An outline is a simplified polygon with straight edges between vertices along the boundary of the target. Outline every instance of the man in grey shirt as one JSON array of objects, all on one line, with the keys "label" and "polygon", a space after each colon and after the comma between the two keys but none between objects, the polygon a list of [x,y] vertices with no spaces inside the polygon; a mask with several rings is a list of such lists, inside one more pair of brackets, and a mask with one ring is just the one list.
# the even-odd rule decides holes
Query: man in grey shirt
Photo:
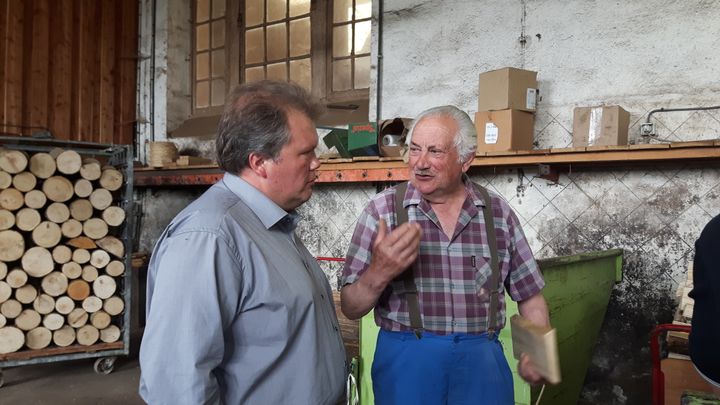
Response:
[{"label": "man in grey shirt", "polygon": [[237,87],[231,94],[219,126],[216,142],[218,165],[226,172],[224,178],[178,214],[163,232],[153,251],[148,274],[147,322],[140,352],[141,379],[140,394],[149,404],[336,404],[342,397],[346,372],[346,358],[329,284],[313,257],[294,233],[298,220],[295,209],[310,198],[319,162],[314,152],[318,139],[314,122],[322,109],[299,85],[264,81]]}]

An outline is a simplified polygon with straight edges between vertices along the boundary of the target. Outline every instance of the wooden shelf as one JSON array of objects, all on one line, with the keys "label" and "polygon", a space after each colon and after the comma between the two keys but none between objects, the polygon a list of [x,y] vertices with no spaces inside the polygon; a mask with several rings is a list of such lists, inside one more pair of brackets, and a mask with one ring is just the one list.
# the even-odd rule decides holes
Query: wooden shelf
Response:
[{"label": "wooden shelf", "polygon": [[[541,164],[558,167],[571,166],[575,168],[608,165],[648,164],[673,162],[700,161],[720,163],[720,141],[698,141],[667,144],[632,145],[535,150],[528,151],[492,152],[477,155],[472,164],[472,168],[527,167]],[[371,160],[363,158],[355,161],[346,159],[324,160],[318,171],[318,183],[401,181],[408,180],[409,172],[405,163],[400,159]],[[202,166],[164,169],[136,168],[134,172],[134,187],[195,186],[211,185],[223,177],[222,171],[216,166]]]}]

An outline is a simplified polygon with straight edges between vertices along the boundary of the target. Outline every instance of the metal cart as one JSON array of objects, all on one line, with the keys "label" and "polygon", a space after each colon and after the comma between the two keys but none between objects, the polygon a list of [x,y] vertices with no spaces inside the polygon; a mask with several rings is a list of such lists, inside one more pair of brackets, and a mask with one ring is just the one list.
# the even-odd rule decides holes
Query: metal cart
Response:
[{"label": "metal cart", "polygon": [[78,152],[83,158],[92,157],[121,171],[124,177],[124,183],[120,190],[119,202],[126,214],[125,225],[115,232],[115,236],[121,239],[125,247],[124,263],[125,271],[123,275],[115,278],[124,304],[124,311],[113,319],[120,319],[121,340],[110,343],[98,343],[88,346],[74,344],[67,347],[52,347],[34,350],[22,349],[16,353],[0,354],[0,388],[3,384],[3,368],[60,361],[90,358],[97,358],[94,364],[94,372],[105,375],[113,371],[115,361],[118,356],[125,356],[129,355],[131,298],[131,252],[135,219],[133,203],[133,162],[132,147],[128,145],[117,145],[70,141],[60,141],[49,139],[39,139],[28,137],[0,137],[0,148],[25,151],[29,154],[39,152],[48,152],[55,148],[69,149]]}]

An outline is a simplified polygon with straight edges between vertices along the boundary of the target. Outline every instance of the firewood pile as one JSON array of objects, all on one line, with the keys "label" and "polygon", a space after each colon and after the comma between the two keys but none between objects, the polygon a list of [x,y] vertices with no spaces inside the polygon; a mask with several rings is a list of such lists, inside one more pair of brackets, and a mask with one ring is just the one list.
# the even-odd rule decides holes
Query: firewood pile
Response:
[{"label": "firewood pile", "polygon": [[47,152],[34,152],[0,148],[0,355],[23,350],[37,350],[52,347],[65,347],[75,344],[89,346],[101,342],[117,342],[122,336],[122,314],[125,308],[122,292],[122,277],[125,272],[125,246],[119,235],[126,221],[126,214],[120,203],[124,178],[122,171],[93,158],[85,157],[73,150],[57,148]]}]

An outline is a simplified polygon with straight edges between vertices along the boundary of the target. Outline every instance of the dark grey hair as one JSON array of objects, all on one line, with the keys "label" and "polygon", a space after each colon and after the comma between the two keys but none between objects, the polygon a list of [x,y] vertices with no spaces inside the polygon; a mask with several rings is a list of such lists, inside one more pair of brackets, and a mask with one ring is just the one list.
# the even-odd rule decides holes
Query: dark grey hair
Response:
[{"label": "dark grey hair", "polygon": [[236,86],[229,95],[218,128],[216,139],[216,154],[218,166],[226,172],[238,174],[248,166],[250,153],[261,154],[271,159],[277,158],[281,150],[291,139],[288,124],[288,111],[295,110],[306,115],[315,122],[324,111],[324,107],[303,88],[293,83],[269,81],[259,81]]},{"label": "dark grey hair", "polygon": [[462,163],[471,156],[475,156],[477,147],[477,134],[475,126],[467,113],[454,106],[447,105],[428,109],[422,112],[415,118],[406,138],[405,144],[409,146],[416,126],[422,119],[426,118],[444,116],[452,119],[458,124],[458,131],[454,135],[454,145],[459,156],[459,162]]}]

